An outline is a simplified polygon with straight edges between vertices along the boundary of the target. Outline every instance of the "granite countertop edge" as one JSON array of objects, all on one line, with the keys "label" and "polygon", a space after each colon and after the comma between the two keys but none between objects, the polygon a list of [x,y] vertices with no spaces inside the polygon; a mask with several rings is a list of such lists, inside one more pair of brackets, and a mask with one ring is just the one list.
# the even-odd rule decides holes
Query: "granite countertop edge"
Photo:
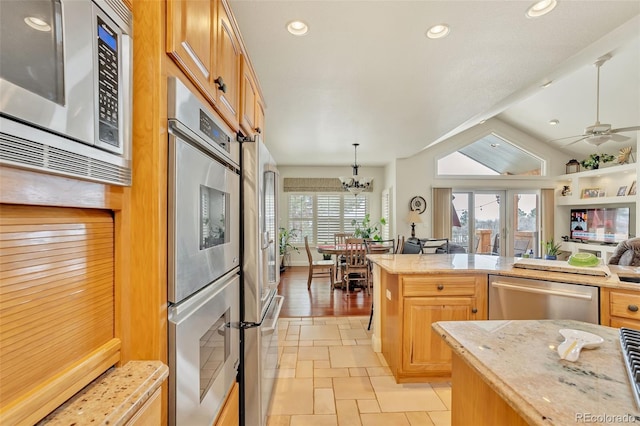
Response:
[{"label": "granite countertop edge", "polygon": [[44,424],[51,426],[77,424],[100,424],[125,425],[148,400],[167,378],[169,373],[168,367],[160,361],[130,361],[121,367],[112,367],[43,419],[39,424]]},{"label": "granite countertop edge", "polygon": [[448,273],[457,274],[476,274],[480,273],[505,276],[589,285],[606,288],[622,289],[640,291],[640,284],[630,282],[620,281],[618,274],[626,276],[632,276],[637,275],[640,279],[640,268],[618,267],[614,265],[608,265],[612,273],[609,277],[519,268],[512,266],[518,258],[486,255],[451,254],[394,255],[383,254],[371,254],[367,256],[369,260],[391,274],[424,275]]},{"label": "granite countertop edge", "polygon": [[499,375],[495,373],[481,363],[479,359],[465,349],[465,347],[436,322],[432,324],[432,328],[463,361],[479,374],[488,385],[524,419],[531,425],[538,425],[543,426],[553,424],[549,421],[541,420],[541,416],[539,412],[532,407],[528,402],[502,380]]}]

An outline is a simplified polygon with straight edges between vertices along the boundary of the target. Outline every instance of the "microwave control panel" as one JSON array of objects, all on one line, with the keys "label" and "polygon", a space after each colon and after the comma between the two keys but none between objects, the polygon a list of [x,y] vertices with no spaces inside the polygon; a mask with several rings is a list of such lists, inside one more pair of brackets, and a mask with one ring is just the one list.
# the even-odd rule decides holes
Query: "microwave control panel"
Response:
[{"label": "microwave control panel", "polygon": [[119,63],[118,46],[118,33],[111,28],[98,16],[97,22],[98,74],[98,94],[99,140],[115,147],[119,147],[120,142],[119,133],[119,118],[118,109],[119,105],[118,78]]}]

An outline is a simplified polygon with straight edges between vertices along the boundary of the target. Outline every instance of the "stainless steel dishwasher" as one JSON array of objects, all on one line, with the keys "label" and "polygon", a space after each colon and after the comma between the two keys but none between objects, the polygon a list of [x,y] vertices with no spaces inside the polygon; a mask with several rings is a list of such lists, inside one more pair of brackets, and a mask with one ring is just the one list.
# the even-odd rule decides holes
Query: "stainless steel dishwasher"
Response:
[{"label": "stainless steel dishwasher", "polygon": [[517,320],[546,319],[570,319],[599,324],[599,288],[594,286],[553,282],[549,281],[490,275],[489,280],[489,319],[513,319]]}]

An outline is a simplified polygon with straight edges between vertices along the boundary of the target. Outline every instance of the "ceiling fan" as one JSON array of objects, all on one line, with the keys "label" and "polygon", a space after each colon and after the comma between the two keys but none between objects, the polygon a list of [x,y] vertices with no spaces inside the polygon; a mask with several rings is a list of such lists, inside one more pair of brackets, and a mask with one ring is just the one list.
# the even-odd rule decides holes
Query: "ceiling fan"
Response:
[{"label": "ceiling fan", "polygon": [[599,109],[600,67],[612,57],[609,53],[597,59],[594,64],[597,69],[596,102],[596,120],[594,124],[585,128],[583,135],[577,135],[556,139],[550,142],[568,139],[579,138],[563,146],[568,146],[583,140],[593,145],[598,146],[608,141],[623,142],[632,138],[617,134],[620,133],[640,130],[640,126],[635,126],[612,129],[610,124],[602,123],[599,122]]}]

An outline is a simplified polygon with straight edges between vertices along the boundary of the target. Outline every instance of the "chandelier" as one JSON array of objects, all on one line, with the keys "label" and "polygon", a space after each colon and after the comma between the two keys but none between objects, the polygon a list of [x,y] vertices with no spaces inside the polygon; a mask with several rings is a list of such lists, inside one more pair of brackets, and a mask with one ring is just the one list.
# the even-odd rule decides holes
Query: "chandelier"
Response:
[{"label": "chandelier", "polygon": [[372,178],[368,177],[358,177],[358,170],[360,166],[357,163],[357,148],[359,145],[358,143],[354,143],[354,164],[352,165],[353,173],[353,177],[339,177],[341,183],[344,190],[349,192],[356,196],[362,192],[370,188],[372,182]]}]

